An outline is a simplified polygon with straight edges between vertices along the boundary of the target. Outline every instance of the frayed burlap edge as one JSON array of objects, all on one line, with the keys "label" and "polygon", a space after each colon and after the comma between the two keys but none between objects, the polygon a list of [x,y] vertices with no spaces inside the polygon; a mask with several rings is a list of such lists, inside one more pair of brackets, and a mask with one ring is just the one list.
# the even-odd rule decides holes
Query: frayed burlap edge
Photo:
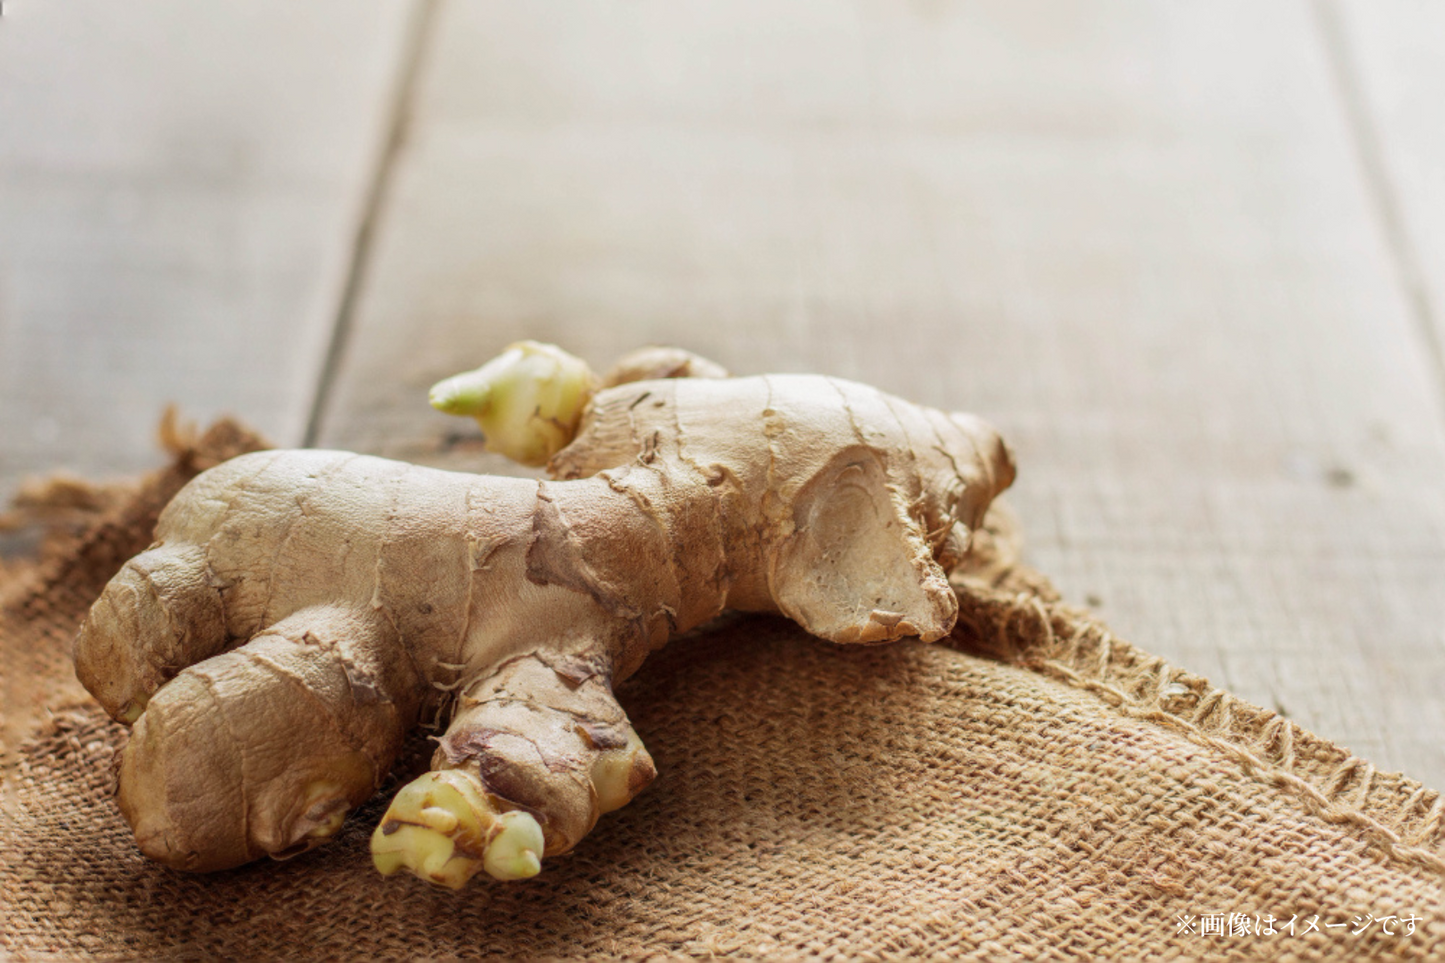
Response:
[{"label": "frayed burlap edge", "polygon": [[1118,638],[1090,611],[1062,603],[1047,578],[1019,563],[1015,519],[1006,511],[991,515],[981,571],[954,575],[961,606],[958,623],[947,644],[960,650],[988,656],[1088,692],[1125,716],[1159,725],[1234,760],[1245,777],[1270,784],[1296,799],[1306,812],[1328,823],[1347,827],[1390,860],[1445,877],[1445,859],[1440,850],[1445,821],[1445,795],[1400,773],[1378,771],[1372,763],[1274,712],[1240,699],[1197,676]]}]

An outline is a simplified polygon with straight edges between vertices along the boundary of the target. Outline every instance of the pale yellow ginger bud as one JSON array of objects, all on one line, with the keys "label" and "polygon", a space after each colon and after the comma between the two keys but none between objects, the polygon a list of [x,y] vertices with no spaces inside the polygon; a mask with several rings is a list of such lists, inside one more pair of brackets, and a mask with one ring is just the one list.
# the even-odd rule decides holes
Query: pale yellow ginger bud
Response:
[{"label": "pale yellow ginger bud", "polygon": [[506,351],[480,368],[444,379],[430,390],[431,406],[446,413],[474,417],[486,436],[486,449],[527,465],[540,466],[574,438],[583,410],[599,382],[585,362],[553,345],[523,341],[509,346]]},{"label": "pale yellow ginger bud", "polygon": [[371,847],[374,865],[385,876],[405,869],[432,883],[457,890],[482,869],[498,880],[524,879],[538,874],[545,845],[542,829],[531,814],[520,811],[498,812],[477,777],[457,769],[428,772],[400,790],[372,836]]},{"label": "pale yellow ginger bud", "polygon": [[499,817],[502,828],[487,849],[482,866],[493,878],[503,881],[530,878],[540,872],[540,861],[544,846],[544,836],[539,824],[531,814],[520,811],[508,811]]},{"label": "pale yellow ginger bud", "polygon": [[[598,813],[607,813],[620,808],[631,800],[638,790],[635,775],[638,755],[645,752],[641,741],[635,732],[629,730],[627,744],[622,748],[599,753],[592,766],[590,775],[596,793]],[[649,760],[648,771],[653,771]]]}]

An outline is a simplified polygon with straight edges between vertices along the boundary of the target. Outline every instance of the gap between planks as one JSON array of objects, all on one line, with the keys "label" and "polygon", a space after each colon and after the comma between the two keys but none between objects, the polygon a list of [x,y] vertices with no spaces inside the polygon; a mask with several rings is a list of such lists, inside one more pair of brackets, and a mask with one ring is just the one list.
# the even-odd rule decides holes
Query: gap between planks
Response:
[{"label": "gap between planks", "polygon": [[394,173],[407,138],[415,104],[419,76],[433,37],[442,0],[416,0],[408,28],[408,36],[390,106],[384,139],[367,187],[362,213],[352,245],[345,281],[328,344],[318,376],[302,442],[302,447],[315,447],[340,365],[346,350],[363,281],[371,260],[373,241],[389,198]]}]

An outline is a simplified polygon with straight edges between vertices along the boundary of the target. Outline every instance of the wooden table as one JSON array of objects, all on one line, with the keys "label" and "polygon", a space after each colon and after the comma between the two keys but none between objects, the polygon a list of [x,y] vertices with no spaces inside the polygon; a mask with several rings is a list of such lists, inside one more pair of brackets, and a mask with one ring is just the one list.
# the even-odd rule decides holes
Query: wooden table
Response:
[{"label": "wooden table", "polygon": [[0,495],[26,475],[64,468],[100,477],[159,462],[150,434],[166,401],[197,419],[230,410],[284,443],[348,447],[457,466],[494,468],[465,424],[429,411],[425,387],[523,337],[557,341],[599,365],[641,342],[679,342],[738,371],[815,370],[868,381],[925,402],[983,412],[1014,441],[1022,471],[1011,498],[1030,535],[1030,557],[1073,599],[1096,606],[1122,636],[1392,768],[1445,787],[1445,107],[1445,6],[1414,0],[1290,2],[823,2],[312,0],[197,5],[178,0],[5,0],[0,26]]}]

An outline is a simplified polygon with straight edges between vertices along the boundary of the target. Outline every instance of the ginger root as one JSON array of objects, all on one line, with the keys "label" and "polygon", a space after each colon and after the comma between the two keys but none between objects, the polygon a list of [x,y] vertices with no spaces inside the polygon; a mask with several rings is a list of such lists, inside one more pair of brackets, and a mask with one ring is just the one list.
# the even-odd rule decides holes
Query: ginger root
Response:
[{"label": "ginger root", "polygon": [[1013,478],[1012,460],[999,435],[975,417],[916,406],[862,385],[816,375],[729,377],[716,365],[675,349],[648,349],[626,358],[603,379],[558,348],[523,343],[483,369],[442,382],[432,393],[437,406],[479,418],[493,446],[527,462],[548,456],[549,481],[468,475],[333,451],[268,451],[241,456],[199,475],[165,508],[152,547],[126,564],[92,608],[75,641],[76,674],[112,716],[134,728],[121,760],[118,802],[144,854],[179,869],[209,872],[268,856],[285,859],[334,837],[347,814],[375,794],[408,733],[428,720],[450,717],[427,774],[399,791],[372,838],[373,861],[384,874],[406,869],[441,886],[459,887],[480,870],[506,880],[534,875],[545,858],[571,850],[604,813],[627,803],[653,779],[653,763],[612,693],[666,639],[730,609],[784,614],[814,635],[844,644],[941,639],[953,626],[958,604],[946,573],[962,560],[990,502]]}]

